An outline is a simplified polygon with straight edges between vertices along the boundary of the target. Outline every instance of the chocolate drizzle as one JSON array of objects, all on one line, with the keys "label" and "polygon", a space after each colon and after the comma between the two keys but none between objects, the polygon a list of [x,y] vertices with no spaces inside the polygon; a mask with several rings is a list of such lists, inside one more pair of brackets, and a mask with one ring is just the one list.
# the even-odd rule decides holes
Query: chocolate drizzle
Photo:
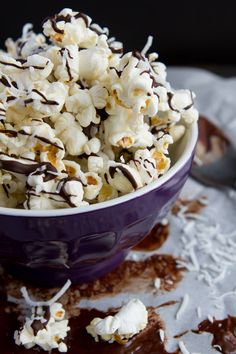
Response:
[{"label": "chocolate drizzle", "polygon": [[111,43],[109,47],[111,51],[113,54],[123,54],[123,48],[116,48],[112,47],[112,45]]},{"label": "chocolate drizzle", "polygon": [[[75,19],[82,18],[84,21],[87,28],[89,25],[89,21],[88,16],[81,12],[80,12],[74,16]],[[93,28],[92,30],[94,30]]]},{"label": "chocolate drizzle", "polygon": [[132,56],[138,59],[138,60],[145,61],[145,57],[137,50],[133,50],[132,52]]},{"label": "chocolate drizzle", "polygon": [[41,101],[42,104],[54,105],[58,105],[60,104],[56,101],[52,100],[48,100],[45,95],[36,89],[34,89],[31,91],[36,93],[43,98],[44,101]]},{"label": "chocolate drizzle", "polygon": [[110,166],[109,169],[109,173],[112,179],[113,179],[116,172],[119,171],[125,176],[135,190],[136,189],[138,188],[138,185],[135,179],[132,174],[126,167],[122,165],[117,165],[119,166]]},{"label": "chocolate drizzle", "polygon": [[214,349],[224,354],[236,354],[236,317],[230,316],[222,320],[216,320],[214,319],[213,323],[208,320],[201,322],[198,326],[198,330],[192,332],[197,333],[201,333],[205,332],[210,333],[213,335],[212,345]]},{"label": "chocolate drizzle", "polygon": [[171,110],[176,112],[179,113],[179,110],[173,108],[175,107],[172,106],[172,102],[171,102],[174,95],[173,93],[169,92],[167,92],[168,102],[169,106],[171,109]]},{"label": "chocolate drizzle", "polygon": [[47,17],[43,22],[43,24],[47,21],[49,20],[53,29],[55,32],[63,35],[64,34],[64,30],[59,28],[57,24],[58,22],[63,21],[66,23],[72,22],[70,21],[72,20],[70,19],[75,18],[75,19],[82,18],[84,21],[87,28],[89,23],[88,16],[81,12],[80,12],[75,15],[76,16],[72,16],[69,14],[65,15],[67,16],[61,15],[56,15],[52,17]]},{"label": "chocolate drizzle", "polygon": [[56,169],[51,163],[47,162],[38,163],[30,164],[24,164],[20,162],[16,161],[2,160],[0,158],[0,169],[3,169],[10,172],[22,174],[27,176],[32,173],[39,169],[45,174],[45,178],[44,180],[45,182],[55,178],[57,173]]},{"label": "chocolate drizzle", "polygon": [[[73,80],[73,76],[72,76],[68,60],[66,57],[65,61],[66,59],[66,67],[69,78],[69,81],[72,81]],[[72,57],[70,52],[67,48],[63,48],[59,51],[62,56],[63,56],[64,52],[67,52],[68,57],[71,59],[73,59],[73,57]]]},{"label": "chocolate drizzle", "polygon": [[8,199],[9,197],[9,195],[7,187],[3,182],[2,186],[5,193],[7,197]]},{"label": "chocolate drizzle", "polygon": [[[26,66],[21,66],[13,63],[3,62],[5,61],[0,61],[0,64],[8,66],[14,67],[18,69],[25,70],[30,68],[31,67],[38,70],[43,70],[46,68],[44,67],[34,65]],[[17,59],[17,61],[18,61],[22,64],[24,64],[26,61],[27,60]],[[47,60],[46,65],[48,65],[49,61],[48,62]]]},{"label": "chocolate drizzle", "polygon": [[58,185],[58,195],[62,197],[65,202],[71,207],[76,207],[76,206],[73,202],[72,204],[71,198],[73,195],[68,194],[66,191],[65,186],[67,182],[72,181],[76,181],[81,182],[78,178],[72,177],[68,177],[61,180],[60,181]]},{"label": "chocolate drizzle", "polygon": [[8,81],[3,75],[0,80],[0,81],[3,85],[7,87],[11,87],[11,85]]},{"label": "chocolate drizzle", "polygon": [[[168,101],[169,107],[170,107],[172,111],[174,111],[178,113],[180,113],[180,111],[179,110],[174,108],[172,104],[172,99],[174,95],[172,92],[167,92]],[[183,108],[183,110],[187,110],[191,108],[192,107],[194,103],[193,100],[193,95],[191,90],[190,93],[192,102],[190,104]]]}]

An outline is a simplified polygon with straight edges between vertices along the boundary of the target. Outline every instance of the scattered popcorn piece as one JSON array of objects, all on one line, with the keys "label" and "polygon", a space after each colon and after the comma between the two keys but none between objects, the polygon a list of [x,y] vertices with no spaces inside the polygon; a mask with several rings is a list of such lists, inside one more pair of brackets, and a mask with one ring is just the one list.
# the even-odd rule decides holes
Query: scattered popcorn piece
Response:
[{"label": "scattered popcorn piece", "polygon": [[148,320],[148,313],[146,308],[140,300],[136,299],[132,299],[125,305],[120,309],[118,313],[113,316],[108,316],[104,319],[98,318],[94,318],[91,322],[86,328],[87,332],[94,337],[95,341],[99,342],[99,337],[103,340],[111,343],[115,341],[119,343],[126,341],[131,338],[136,334],[143,330],[147,326]]}]

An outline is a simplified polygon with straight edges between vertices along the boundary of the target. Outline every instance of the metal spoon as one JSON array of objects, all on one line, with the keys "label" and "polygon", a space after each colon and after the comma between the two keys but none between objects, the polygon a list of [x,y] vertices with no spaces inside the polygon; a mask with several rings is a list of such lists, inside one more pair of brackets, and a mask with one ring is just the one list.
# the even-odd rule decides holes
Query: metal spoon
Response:
[{"label": "metal spoon", "polygon": [[236,152],[227,136],[217,127],[204,116],[200,116],[199,121],[199,135],[193,165],[191,171],[191,176],[198,181],[206,185],[221,188],[227,187],[236,190]]}]

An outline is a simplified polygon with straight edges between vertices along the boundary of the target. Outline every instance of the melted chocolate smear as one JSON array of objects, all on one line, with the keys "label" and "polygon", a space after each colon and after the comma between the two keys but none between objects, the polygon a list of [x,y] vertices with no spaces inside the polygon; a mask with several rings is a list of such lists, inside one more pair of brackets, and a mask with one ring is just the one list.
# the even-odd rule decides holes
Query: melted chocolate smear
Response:
[{"label": "melted chocolate smear", "polygon": [[158,223],[145,238],[145,239],[138,244],[134,248],[135,251],[152,251],[161,247],[167,239],[169,234],[169,225],[163,225],[159,223]]},{"label": "melted chocolate smear", "polygon": [[[160,341],[160,336],[156,333],[160,329],[165,329],[159,317],[152,308],[148,308],[149,315],[148,324],[146,328],[138,334],[132,338],[124,345],[116,343],[109,344],[109,343],[102,341],[97,342],[86,331],[86,326],[90,323],[93,318],[98,317],[104,318],[105,316],[114,314],[114,312],[101,312],[95,309],[89,310],[85,309],[81,309],[79,316],[73,317],[69,320],[69,325],[71,329],[66,340],[66,343],[68,347],[68,353],[75,354],[90,354],[94,352],[105,354],[176,354],[179,352],[170,353],[165,350],[164,343]],[[1,353],[8,354],[25,354],[44,353],[46,352],[36,347],[30,349],[26,349],[22,346],[17,346],[14,342],[13,336],[16,329],[20,328],[20,325],[17,319],[20,313],[7,306],[6,300],[0,297],[0,341]],[[58,350],[52,350],[52,353],[58,353]]]},{"label": "melted chocolate smear", "polygon": [[[205,206],[206,208],[206,204],[204,204],[201,200],[197,199],[183,199],[179,198],[176,202],[171,211],[173,215],[175,215],[176,216],[180,210],[182,206],[186,206],[187,208],[184,214],[192,213],[194,214],[198,214]],[[202,199],[204,198],[203,196]]]},{"label": "melted chocolate smear", "polygon": [[113,179],[116,172],[119,171],[125,176],[130,183],[134,189],[137,189],[138,187],[137,183],[135,179],[128,169],[121,165],[117,166],[110,166],[109,169],[109,173],[112,179]]},{"label": "melted chocolate smear", "polygon": [[236,317],[229,316],[225,319],[221,320],[214,320],[213,323],[208,320],[201,322],[198,326],[198,331],[193,331],[196,333],[200,333],[205,332],[213,334],[212,347],[213,345],[214,349],[224,354],[236,354]]},{"label": "melted chocolate smear", "polygon": [[[65,306],[66,310],[70,313],[75,310],[75,304],[78,304],[78,299],[85,298],[92,299],[116,295],[121,293],[134,292],[140,292],[140,288],[144,292],[154,291],[153,280],[157,277],[161,279],[161,290],[170,291],[176,288],[176,287],[183,277],[184,268],[178,268],[177,259],[170,255],[154,255],[145,260],[139,261],[134,261],[128,260],[123,262],[117,269],[94,281],[87,283],[72,286],[66,293],[63,303],[69,304],[69,308]],[[42,293],[42,289],[32,286],[32,284],[26,284],[6,274],[1,278],[4,282],[7,294],[15,297],[20,298],[19,288],[26,285],[30,293],[34,294],[35,298],[40,298],[45,301],[53,296],[53,294],[59,289],[45,289]],[[175,301],[170,301],[162,304],[159,307],[169,306],[178,303]]]},{"label": "melted chocolate smear", "polygon": [[102,277],[99,279],[92,282],[75,286],[74,288],[78,289],[81,297],[85,297],[87,298],[118,294],[122,292],[139,291],[141,287],[143,291],[153,291],[153,280],[157,277],[161,279],[161,289],[164,290],[169,291],[175,288],[182,279],[184,268],[178,268],[176,259],[170,255],[154,255],[147,259],[140,261],[134,261],[128,260],[124,262],[115,270]]}]

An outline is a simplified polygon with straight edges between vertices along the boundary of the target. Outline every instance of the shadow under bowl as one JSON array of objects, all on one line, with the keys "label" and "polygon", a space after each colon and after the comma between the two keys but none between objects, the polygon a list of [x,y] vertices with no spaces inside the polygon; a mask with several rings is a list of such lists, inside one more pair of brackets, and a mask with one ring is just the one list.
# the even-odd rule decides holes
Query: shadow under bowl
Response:
[{"label": "shadow under bowl", "polygon": [[138,243],[149,233],[156,223],[160,222],[165,217],[178,196],[189,174],[196,144],[198,131],[197,124],[193,124],[179,143],[174,147],[173,164],[169,171],[157,181],[137,191],[110,201],[79,208],[52,210],[24,210],[0,208],[0,262],[10,272],[23,280],[43,286],[59,286],[69,279],[74,283],[87,282],[98,278],[117,267],[124,259],[130,249]]}]

